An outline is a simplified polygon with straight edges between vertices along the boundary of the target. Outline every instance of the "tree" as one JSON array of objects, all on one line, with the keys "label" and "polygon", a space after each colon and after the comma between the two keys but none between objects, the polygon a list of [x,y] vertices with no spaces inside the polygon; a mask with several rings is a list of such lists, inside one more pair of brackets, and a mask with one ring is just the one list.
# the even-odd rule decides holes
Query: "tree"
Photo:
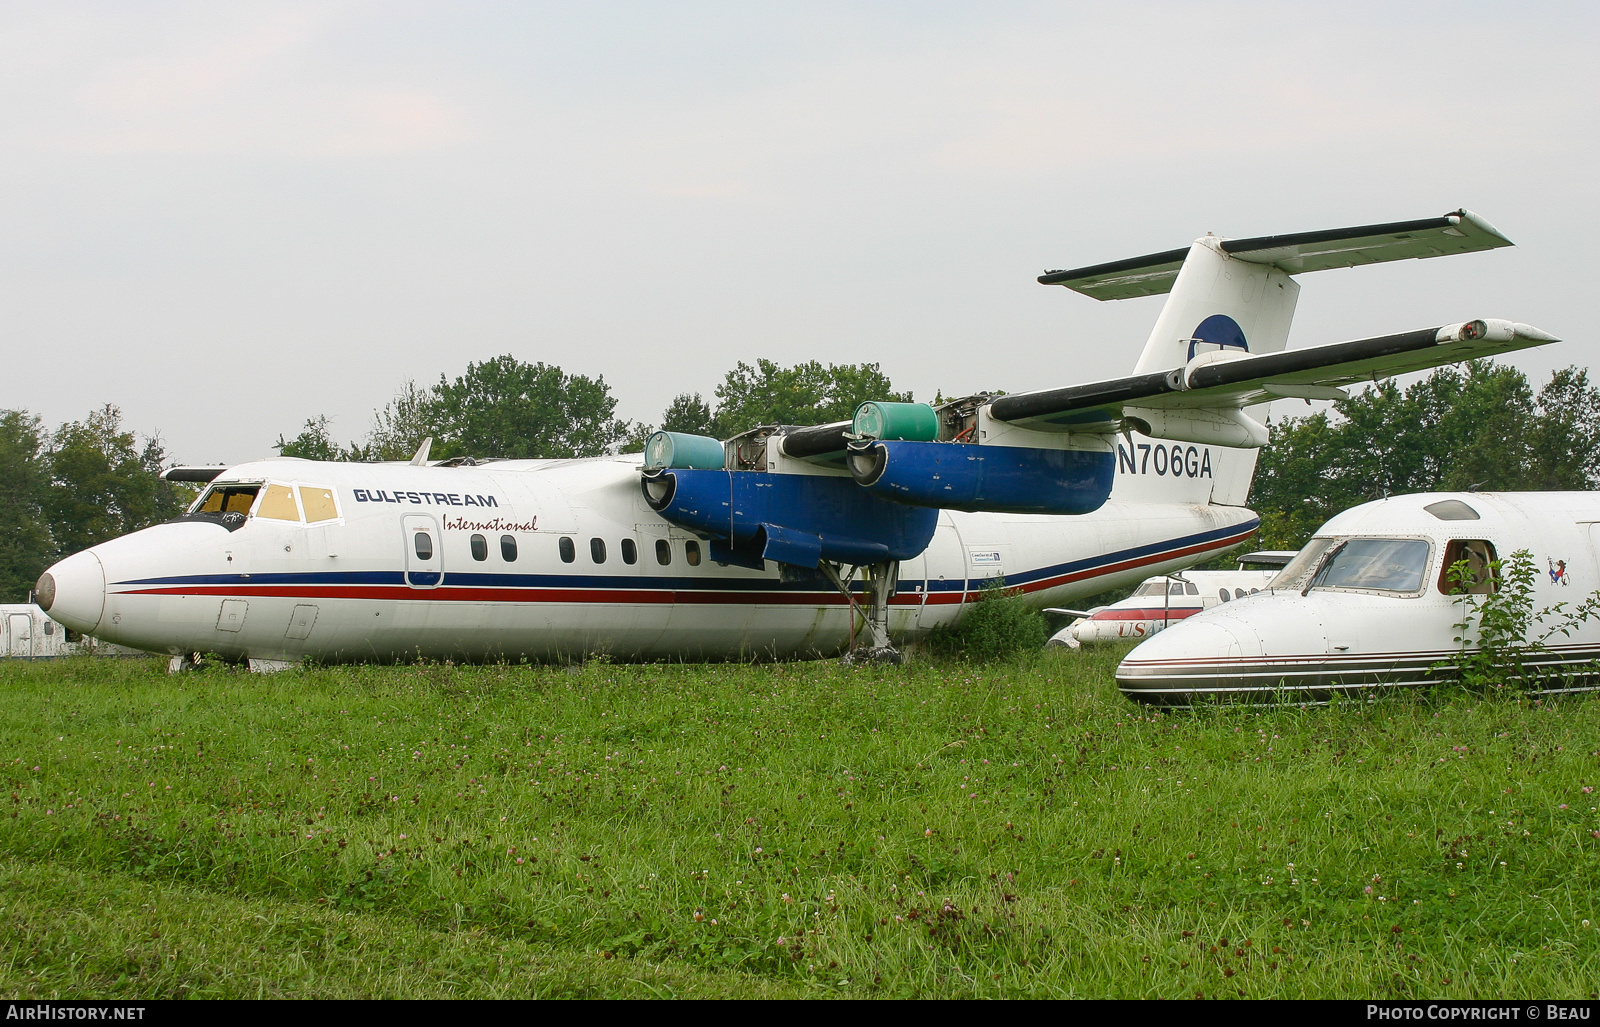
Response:
[{"label": "tree", "polygon": [[333,439],[331,433],[331,419],[324,414],[307,420],[300,434],[293,439],[286,441],[281,433],[275,447],[282,456],[321,461],[342,461],[351,459],[351,451],[355,449],[354,445],[349,449],[342,448]]},{"label": "tree", "polygon": [[629,426],[625,437],[618,449],[619,453],[627,454],[642,453],[649,438],[656,430],[653,426],[643,422],[633,422]]},{"label": "tree", "polygon": [[437,424],[438,455],[471,455],[519,458],[596,456],[603,454],[625,438],[628,425],[612,416],[616,403],[603,380],[565,374],[559,367],[521,362],[509,354],[469,366],[465,374],[450,382],[441,375],[428,404]]},{"label": "tree", "polygon": [[688,434],[711,435],[715,433],[715,421],[711,408],[702,398],[701,393],[680,393],[663,413],[661,430]]},{"label": "tree", "polygon": [[1535,399],[1526,377],[1517,369],[1477,360],[1462,368],[1442,367],[1402,392],[1391,380],[1335,403],[1333,412],[1281,420],[1272,427],[1271,443],[1262,451],[1250,503],[1262,515],[1261,543],[1273,547],[1298,548],[1324,521],[1344,509],[1390,494],[1426,491],[1569,489],[1593,488],[1596,478],[1590,461],[1600,440],[1600,391],[1589,385],[1586,373],[1574,367],[1557,372]]},{"label": "tree", "polygon": [[1531,473],[1525,478],[1525,488],[1545,490],[1585,490],[1600,487],[1600,466],[1595,462],[1600,450],[1600,390],[1589,383],[1587,370],[1569,367],[1553,372],[1551,380],[1540,391],[1536,401],[1541,414],[1529,431],[1527,441],[1531,459]]},{"label": "tree", "polygon": [[45,449],[45,435],[39,418],[24,410],[0,411],[0,602],[23,602],[50,561],[51,551],[50,536],[43,508],[43,497],[50,481]]},{"label": "tree", "polygon": [[719,401],[712,434],[725,439],[762,424],[812,425],[848,420],[862,401],[875,400],[909,402],[911,393],[894,393],[891,383],[876,363],[825,366],[814,360],[783,369],[770,360],[759,358],[755,367],[740,361],[715,391]]},{"label": "tree", "polygon": [[420,389],[414,380],[408,380],[397,395],[383,408],[375,412],[373,426],[364,446],[351,445],[351,459],[368,461],[407,460],[413,456],[425,438],[437,435],[433,390]]},{"label": "tree", "polygon": [[161,477],[166,452],[158,436],[146,438],[141,446],[133,433],[122,426],[120,409],[109,403],[80,422],[65,423],[49,440],[48,457],[51,481],[41,503],[51,529],[54,555],[58,558],[179,515],[183,509],[182,495]]}]

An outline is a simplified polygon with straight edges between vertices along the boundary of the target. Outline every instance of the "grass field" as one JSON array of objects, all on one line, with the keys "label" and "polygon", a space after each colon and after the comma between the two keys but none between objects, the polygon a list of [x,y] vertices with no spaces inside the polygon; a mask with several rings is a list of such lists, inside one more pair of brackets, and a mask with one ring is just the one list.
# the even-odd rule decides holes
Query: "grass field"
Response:
[{"label": "grass field", "polygon": [[10,801],[0,832],[0,990],[17,997],[711,997],[919,996],[1595,997],[1600,977],[1600,701],[1447,691],[1320,707],[1157,713],[1124,701],[1111,682],[1120,651],[1090,655],[1042,652],[996,667],[939,664],[853,669],[827,662],[743,666],[421,667],[303,669],[260,677],[219,668],[171,678],[158,661],[65,661],[0,665],[0,757]]}]

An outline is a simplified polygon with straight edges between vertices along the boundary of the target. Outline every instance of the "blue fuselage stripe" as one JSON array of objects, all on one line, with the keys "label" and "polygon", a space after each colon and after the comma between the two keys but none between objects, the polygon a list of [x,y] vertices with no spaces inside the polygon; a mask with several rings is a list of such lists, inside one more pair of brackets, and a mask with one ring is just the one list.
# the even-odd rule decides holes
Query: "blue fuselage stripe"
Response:
[{"label": "blue fuselage stripe", "polygon": [[[443,586],[524,589],[615,589],[681,591],[732,591],[812,593],[828,589],[820,580],[816,582],[726,577],[570,574],[529,574],[446,571]],[[227,586],[406,585],[404,571],[368,571],[185,575],[129,580],[116,583],[118,587]],[[1086,571],[1150,557],[1249,534],[1259,525],[1257,518],[1239,524],[1069,562],[1005,574],[1008,585],[1023,586],[1046,579],[1063,576],[1081,576]],[[965,577],[946,580],[901,579],[903,590],[920,584],[930,592],[966,591],[970,580],[983,580]]]}]

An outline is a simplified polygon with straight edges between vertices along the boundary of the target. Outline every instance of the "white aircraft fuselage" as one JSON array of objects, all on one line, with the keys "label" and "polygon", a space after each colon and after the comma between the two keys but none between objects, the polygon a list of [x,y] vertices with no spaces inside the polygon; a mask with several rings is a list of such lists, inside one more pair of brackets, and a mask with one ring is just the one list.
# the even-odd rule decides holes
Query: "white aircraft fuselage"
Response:
[{"label": "white aircraft fuselage", "polygon": [[1249,570],[1185,571],[1180,577],[1158,576],[1145,580],[1131,596],[1092,611],[1058,631],[1051,639],[1052,644],[1071,645],[1067,640],[1081,644],[1127,642],[1146,638],[1201,612],[1259,591],[1277,574],[1277,570]]},{"label": "white aircraft fuselage", "polygon": [[[269,460],[234,467],[216,477],[211,489],[258,486],[248,512],[229,525],[202,515],[145,529],[72,556],[51,568],[50,615],[73,628],[119,644],[172,654],[204,652],[265,663],[295,661],[566,659],[602,652],[623,659],[710,659],[833,654],[850,645],[862,622],[836,587],[821,577],[788,581],[775,562],[762,571],[714,562],[704,541],[653,513],[642,497],[637,456],[446,467]],[[902,562],[888,614],[891,635],[909,641],[956,620],[997,576],[1045,606],[1129,584],[1156,572],[1189,566],[1247,540],[1259,522],[1248,508],[1206,504],[1213,480],[1176,473],[1175,461],[1162,476],[1129,460],[1108,503],[1089,515],[1055,516],[940,511],[935,537],[921,556]],[[1211,461],[1219,465],[1242,454],[1212,448]],[[1164,491],[1191,502],[1149,502]],[[272,510],[267,488],[283,488]]]},{"label": "white aircraft fuselage", "polygon": [[[1315,698],[1434,683],[1449,678],[1463,653],[1478,649],[1479,617],[1472,611],[1492,589],[1505,588],[1506,566],[1493,586],[1485,567],[1495,561],[1507,566],[1514,553],[1529,552],[1536,572],[1529,597],[1533,618],[1521,643],[1541,643],[1523,654],[1523,667],[1542,691],[1586,690],[1596,685],[1593,661],[1600,657],[1600,617],[1570,623],[1577,608],[1600,586],[1600,493],[1433,493],[1393,497],[1352,508],[1327,521],[1268,589],[1188,618],[1135,647],[1118,668],[1117,684],[1128,697],[1155,704],[1186,704],[1203,697],[1271,700],[1279,694]],[[1464,560],[1480,570],[1465,586],[1450,570]]]},{"label": "white aircraft fuselage", "polygon": [[1170,293],[1130,377],[1006,395],[981,394],[930,404],[866,401],[851,421],[808,427],[764,425],[727,440],[659,431],[646,442],[646,456],[426,466],[427,442],[408,465],[269,460],[184,479],[211,482],[188,516],[69,556],[39,579],[39,604],[65,625],[111,642],[178,655],[209,652],[271,666],[297,660],[560,659],[602,653],[625,659],[786,657],[839,652],[866,631],[863,659],[897,659],[893,645],[954,622],[997,577],[1044,607],[1190,566],[1247,540],[1259,521],[1244,505],[1259,448],[1269,440],[1263,414],[1274,398],[1338,399],[1355,383],[1555,342],[1554,336],[1518,322],[1484,318],[1287,352],[1299,274],[1360,264],[1485,251],[1511,243],[1480,217],[1461,209],[1437,218],[1250,239],[1200,238],[1185,248],[1043,275],[1038,279],[1103,301]]}]

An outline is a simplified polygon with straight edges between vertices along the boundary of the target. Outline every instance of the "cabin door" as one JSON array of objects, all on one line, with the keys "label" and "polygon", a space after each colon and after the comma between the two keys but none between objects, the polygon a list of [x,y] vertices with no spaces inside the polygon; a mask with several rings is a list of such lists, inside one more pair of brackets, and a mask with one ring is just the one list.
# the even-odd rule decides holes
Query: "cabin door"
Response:
[{"label": "cabin door", "polygon": [[434,518],[430,516],[413,514],[404,516],[402,520],[406,575],[406,583],[413,588],[433,588],[440,584],[442,577],[442,540]]},{"label": "cabin door", "polygon": [[34,655],[32,647],[32,620],[28,614],[10,614],[8,618],[8,636],[7,655],[13,657],[29,657]]},{"label": "cabin door", "polygon": [[926,628],[950,621],[961,608],[968,582],[962,540],[953,522],[942,517],[934,535],[922,556],[926,584],[924,589],[918,625]]}]

